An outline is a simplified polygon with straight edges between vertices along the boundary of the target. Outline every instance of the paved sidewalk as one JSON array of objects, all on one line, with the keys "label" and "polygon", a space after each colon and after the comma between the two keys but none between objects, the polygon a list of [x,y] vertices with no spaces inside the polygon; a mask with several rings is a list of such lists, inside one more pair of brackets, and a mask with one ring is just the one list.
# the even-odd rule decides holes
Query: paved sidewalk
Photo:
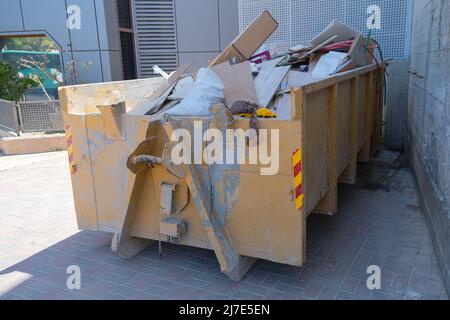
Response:
[{"label": "paved sidewalk", "polygon": [[[396,153],[384,152],[371,164],[360,166],[358,187],[340,186],[339,214],[334,217],[311,215],[307,226],[307,261],[302,269],[259,260],[240,283],[230,281],[221,273],[213,251],[164,244],[162,260],[158,255],[156,246],[149,248],[130,261],[122,260],[109,251],[111,234],[77,231],[66,152],[48,154],[6,157],[0,157],[0,299],[447,299],[426,224],[420,209],[413,176],[404,159]],[[82,290],[69,291],[66,287],[66,268],[71,265],[78,265],[81,269]],[[382,290],[369,291],[366,286],[368,265],[379,265],[382,270]]]}]

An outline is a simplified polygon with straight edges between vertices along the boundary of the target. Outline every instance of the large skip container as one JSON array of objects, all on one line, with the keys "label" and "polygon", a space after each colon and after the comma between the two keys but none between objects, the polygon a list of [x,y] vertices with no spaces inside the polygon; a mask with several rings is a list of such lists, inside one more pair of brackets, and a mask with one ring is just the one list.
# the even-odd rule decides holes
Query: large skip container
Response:
[{"label": "large skip container", "polygon": [[[291,119],[260,119],[259,126],[263,129],[279,129],[280,143],[279,172],[275,175],[264,176],[260,174],[261,165],[175,165],[168,160],[167,155],[173,145],[168,140],[173,129],[182,128],[192,131],[193,120],[201,120],[208,127],[223,129],[220,115],[210,118],[166,117],[162,120],[151,116],[132,116],[128,112],[161,84],[162,78],[64,87],[59,92],[66,129],[74,199],[79,228],[83,230],[99,230],[113,233],[112,249],[125,258],[130,258],[148,246],[153,240],[170,242],[214,250],[223,272],[234,280],[240,280],[257,258],[300,267],[305,262],[306,219],[310,213],[337,214],[337,183],[355,184],[358,161],[368,162],[372,152],[380,146],[382,131],[382,88],[384,65],[372,65],[344,73],[298,88],[291,88]],[[248,129],[249,119],[236,117],[230,127]],[[145,162],[146,156],[153,156],[154,166],[148,166]]]}]

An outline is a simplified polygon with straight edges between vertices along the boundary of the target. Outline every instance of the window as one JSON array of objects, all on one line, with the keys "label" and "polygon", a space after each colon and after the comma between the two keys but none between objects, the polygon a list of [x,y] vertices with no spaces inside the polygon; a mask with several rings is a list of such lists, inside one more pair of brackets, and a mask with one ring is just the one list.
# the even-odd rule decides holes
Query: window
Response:
[{"label": "window", "polygon": [[[28,36],[0,36],[0,60],[6,61],[16,70],[19,77],[38,79],[41,85],[28,89],[25,93],[26,100],[37,100],[58,99],[58,87],[64,85],[63,72],[60,47],[51,39],[45,35],[30,35]],[[66,66],[66,76],[72,78],[74,77],[70,70]]]},{"label": "window", "polygon": [[130,0],[117,0],[117,7],[118,17],[121,48],[122,61],[123,75],[125,80],[136,79],[136,65],[135,58],[134,37],[134,33],[132,19],[131,7]]}]

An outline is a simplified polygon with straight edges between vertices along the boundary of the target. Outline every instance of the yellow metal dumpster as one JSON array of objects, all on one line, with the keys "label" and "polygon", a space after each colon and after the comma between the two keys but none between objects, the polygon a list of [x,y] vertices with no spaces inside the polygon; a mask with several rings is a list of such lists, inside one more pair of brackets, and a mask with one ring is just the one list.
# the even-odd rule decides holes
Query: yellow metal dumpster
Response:
[{"label": "yellow metal dumpster", "polygon": [[287,119],[259,119],[259,129],[276,129],[279,136],[279,160],[277,174],[262,175],[263,164],[174,164],[169,155],[175,146],[171,136],[178,128],[194,134],[196,123],[203,124],[202,133],[208,128],[225,129],[248,129],[251,119],[228,115],[219,105],[210,117],[134,116],[129,112],[164,82],[162,78],[62,87],[59,92],[66,132],[74,198],[79,229],[113,232],[112,249],[125,258],[130,258],[154,241],[164,241],[214,250],[223,272],[234,280],[240,280],[257,258],[300,267],[305,262],[306,219],[310,213],[337,214],[337,183],[355,183],[357,163],[369,161],[370,154],[381,144],[382,81],[384,66],[375,64],[336,75],[321,81],[291,89],[291,116]]}]

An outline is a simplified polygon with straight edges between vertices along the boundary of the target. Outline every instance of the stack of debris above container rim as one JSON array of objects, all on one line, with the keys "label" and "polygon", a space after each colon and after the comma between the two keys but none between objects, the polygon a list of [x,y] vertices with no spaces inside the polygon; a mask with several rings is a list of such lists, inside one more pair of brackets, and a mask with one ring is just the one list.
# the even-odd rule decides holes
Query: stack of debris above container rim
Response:
[{"label": "stack of debris above container rim", "polygon": [[251,118],[267,118],[290,119],[290,88],[299,87],[361,67],[376,63],[375,50],[378,46],[375,40],[365,37],[360,33],[337,21],[333,22],[307,45],[300,45],[290,48],[288,52],[274,56],[272,52],[260,50],[264,43],[278,28],[278,24],[269,12],[265,11],[255,20],[206,68],[201,68],[193,74],[185,74],[193,62],[183,65],[169,75],[157,66],[154,67],[155,72],[163,76],[165,80],[156,91],[146,97],[143,101],[129,112],[133,115],[152,115],[157,118],[166,113],[175,116],[211,116],[210,106],[222,102],[234,115]]}]

